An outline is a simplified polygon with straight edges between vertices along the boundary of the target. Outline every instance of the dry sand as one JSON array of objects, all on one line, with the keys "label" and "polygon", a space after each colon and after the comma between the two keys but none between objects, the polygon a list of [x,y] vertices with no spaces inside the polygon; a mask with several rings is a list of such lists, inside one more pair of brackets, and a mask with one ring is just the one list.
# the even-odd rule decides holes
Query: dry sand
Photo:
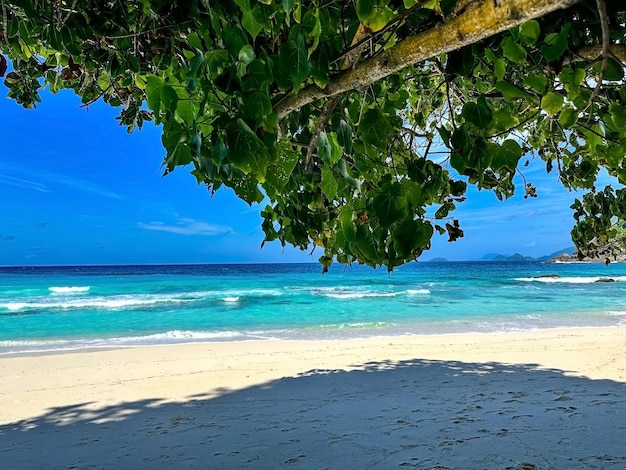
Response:
[{"label": "dry sand", "polygon": [[428,469],[626,469],[626,327],[622,328],[549,330],[526,333],[414,336],[360,340],[303,342],[277,341],[189,344],[0,358],[0,469],[96,468],[198,468],[209,469],[278,468],[329,469],[411,468]]}]

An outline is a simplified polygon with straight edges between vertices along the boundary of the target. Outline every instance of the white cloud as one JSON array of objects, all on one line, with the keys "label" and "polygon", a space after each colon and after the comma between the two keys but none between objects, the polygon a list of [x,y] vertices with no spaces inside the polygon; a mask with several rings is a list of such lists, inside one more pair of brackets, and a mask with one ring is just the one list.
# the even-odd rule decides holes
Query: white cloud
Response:
[{"label": "white cloud", "polygon": [[45,185],[37,182],[4,174],[0,174],[0,182],[6,184],[18,187],[26,188],[41,192],[51,192]]},{"label": "white cloud", "polygon": [[168,224],[162,222],[138,223],[138,226],[146,230],[159,231],[184,235],[195,235],[214,236],[234,232],[230,227],[210,224],[192,219],[188,218],[179,218],[176,222]]},{"label": "white cloud", "polygon": [[55,183],[86,192],[92,193],[106,198],[122,200],[122,196],[103,187],[93,182],[82,179],[47,172],[39,170],[35,173],[33,169],[27,169],[0,164],[0,169],[9,172],[24,175],[30,178],[43,180],[45,182],[39,182],[15,176],[12,176],[5,173],[0,173],[0,183],[26,188],[41,192],[54,192],[50,187],[50,183]]}]

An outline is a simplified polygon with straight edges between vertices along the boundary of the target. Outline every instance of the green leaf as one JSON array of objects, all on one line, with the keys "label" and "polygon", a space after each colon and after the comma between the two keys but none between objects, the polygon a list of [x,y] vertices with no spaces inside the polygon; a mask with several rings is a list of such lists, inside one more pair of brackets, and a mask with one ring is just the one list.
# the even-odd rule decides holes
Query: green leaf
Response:
[{"label": "green leaf", "polygon": [[261,88],[250,90],[244,97],[242,110],[245,117],[249,118],[250,121],[258,125],[262,122],[264,118],[272,112],[272,107],[270,99],[268,95],[267,87],[261,87]]},{"label": "green leaf", "polygon": [[511,171],[515,171],[515,170],[522,155],[522,150],[519,144],[515,141],[511,139],[507,139],[502,144],[494,156],[491,165],[495,169],[507,168]]},{"label": "green leaf", "polygon": [[515,127],[520,123],[518,116],[514,114],[508,110],[504,109],[500,109],[493,112],[493,117],[489,127],[495,131],[504,131]]},{"label": "green leaf", "polygon": [[199,36],[196,32],[192,32],[187,35],[187,40],[190,45],[191,46],[196,49],[201,50],[204,48],[203,44]]},{"label": "green leaf", "polygon": [[497,80],[499,81],[503,79],[506,73],[506,62],[504,59],[498,58],[494,61],[494,74]]},{"label": "green leaf", "polygon": [[[408,204],[413,208],[422,207],[425,203],[425,198],[429,195],[425,195],[422,189],[424,186],[414,181],[408,179],[404,179],[399,183],[402,185]],[[441,188],[437,188],[438,191]]]},{"label": "green leaf", "polygon": [[209,74],[209,78],[215,78],[220,75],[223,71],[224,66],[228,63],[228,51],[223,49],[208,51],[205,54],[205,58],[208,66]]},{"label": "green leaf", "polygon": [[146,86],[145,90],[146,96],[146,101],[149,108],[157,115],[159,113],[161,105],[161,89],[163,85],[163,81],[160,77],[153,75],[148,75],[146,78]]},{"label": "green leaf", "polygon": [[526,57],[526,52],[524,48],[516,42],[509,36],[504,39],[501,46],[503,53],[505,57],[513,62],[521,63],[525,61]]},{"label": "green leaf", "polygon": [[243,47],[248,43],[248,39],[246,35],[240,28],[236,27],[226,26],[223,32],[224,36],[223,36],[225,45],[228,52],[232,57],[236,57],[241,49]]},{"label": "green leaf", "polygon": [[161,109],[173,114],[177,111],[176,110],[179,98],[174,88],[168,84],[164,84],[161,89]]},{"label": "green leaf", "polygon": [[568,35],[571,25],[567,22],[559,33],[553,33],[546,36],[544,43],[540,48],[542,56],[549,62],[553,62],[560,58],[564,54],[568,47]]},{"label": "green leaf", "polygon": [[192,58],[189,62],[188,71],[190,77],[195,77],[201,68],[205,61],[205,57],[201,50],[197,50],[197,52]]},{"label": "green leaf", "polygon": [[248,44],[244,45],[239,52],[238,57],[239,61],[240,61],[246,65],[249,65],[256,57],[256,55],[254,49]]},{"label": "green leaf", "polygon": [[194,100],[190,99],[182,99],[178,101],[176,109],[176,116],[179,120],[183,122],[188,126],[192,126],[193,122],[197,120],[197,116],[199,109],[198,103]]},{"label": "green leaf", "polygon": [[242,81],[242,87],[245,91],[249,91],[259,89],[265,86],[272,78],[271,74],[266,66],[265,62],[259,59],[255,59],[247,66],[247,72]]},{"label": "green leaf", "polygon": [[509,82],[504,81],[496,82],[495,88],[503,94],[505,100],[510,101],[514,99],[519,98],[534,100],[535,98],[533,95],[518,87]]},{"label": "green leaf", "polygon": [[256,178],[261,184],[265,179],[265,175],[269,158],[267,149],[263,143],[242,119],[238,118],[235,124],[230,124],[228,128],[228,144],[230,161],[234,164],[246,174],[250,174]]},{"label": "green leaf", "polygon": [[343,154],[343,149],[338,142],[336,134],[331,132],[330,134],[327,134],[328,140],[330,144],[331,148],[331,152],[329,162],[331,165],[335,165],[341,158]]},{"label": "green leaf", "polygon": [[322,31],[322,27],[319,14],[319,9],[315,9],[307,11],[302,19],[302,27],[303,31],[308,38],[312,38],[312,43],[308,50],[310,54],[317,49]]},{"label": "green leaf", "polygon": [[338,184],[336,179],[333,174],[332,170],[324,166],[322,167],[321,188],[322,192],[330,202],[336,198],[338,189]]},{"label": "green leaf", "polygon": [[387,6],[377,5],[372,12],[364,22],[364,24],[370,28],[372,32],[377,32],[383,29],[390,21],[396,17],[396,13]]},{"label": "green leaf", "polygon": [[310,69],[310,64],[308,58],[308,54],[303,35],[298,33],[295,40],[289,40],[285,46],[281,49],[279,57],[279,73],[290,78],[295,91],[299,90],[302,83],[307,77]]},{"label": "green leaf", "polygon": [[401,185],[396,182],[394,183],[386,183],[377,191],[372,199],[372,211],[377,218],[381,226],[388,227],[399,220],[404,219],[408,215],[407,200]]},{"label": "green leaf", "polygon": [[554,115],[562,109],[564,101],[564,97],[559,93],[553,92],[551,91],[545,94],[541,100],[541,108],[545,111],[550,115]]},{"label": "green leaf", "polygon": [[615,102],[612,102],[609,107],[609,111],[611,115],[612,120],[615,126],[623,128],[626,127],[626,108]]},{"label": "green leaf", "polygon": [[530,88],[538,94],[542,95],[546,90],[548,86],[548,78],[542,75],[532,75],[524,78],[524,86]]},{"label": "green leaf", "polygon": [[520,35],[526,44],[530,45],[534,45],[537,41],[540,35],[540,27],[539,23],[535,20],[531,20],[525,22],[520,25],[519,30]]},{"label": "green leaf", "polygon": [[152,75],[146,76],[146,99],[148,107],[154,112],[157,122],[160,122],[159,114],[163,111],[173,114],[175,113],[178,101],[178,95],[172,86],[166,83],[159,77]]},{"label": "green leaf", "polygon": [[339,124],[339,127],[337,133],[337,138],[339,145],[341,145],[346,153],[349,154],[352,152],[352,143],[353,137],[352,132],[352,128],[346,121],[342,119]]},{"label": "green leaf", "polygon": [[232,188],[238,197],[251,205],[254,203],[259,203],[263,200],[264,196],[259,190],[257,181],[253,179],[237,179],[233,178],[228,182],[228,186]]},{"label": "green leaf", "polygon": [[381,113],[377,107],[366,111],[362,117],[358,127],[358,131],[363,141],[372,145],[381,150],[385,149],[387,145],[389,136],[392,130],[391,126],[386,116]]},{"label": "green leaf", "polygon": [[357,15],[360,21],[374,32],[381,30],[392,19],[397,15],[387,6],[386,2],[379,2],[376,0],[356,0],[356,9]]},{"label": "green leaf", "polygon": [[357,225],[355,245],[358,252],[360,261],[362,262],[366,262],[372,265],[378,264],[380,256],[378,250],[377,244],[368,228],[364,223],[360,225]]},{"label": "green leaf", "polygon": [[359,19],[363,24],[367,19],[373,12],[377,2],[376,0],[356,0],[356,12]]},{"label": "green leaf", "polygon": [[484,96],[480,96],[476,103],[472,102],[466,103],[463,108],[462,114],[465,119],[475,125],[480,129],[486,129],[491,121],[492,119],[492,112]]},{"label": "green leaf", "polygon": [[406,220],[399,225],[393,232],[394,242],[394,248],[397,254],[404,259],[418,256],[421,252],[429,243],[434,232],[432,225],[421,220]]},{"label": "green leaf", "polygon": [[[602,79],[609,81],[621,81],[624,77],[624,70],[622,65],[613,58],[609,58],[607,62],[607,66]],[[594,71],[599,75],[602,67],[602,61],[599,61],[595,63],[594,62],[593,67]]]},{"label": "green leaf", "polygon": [[316,140],[316,145],[319,157],[324,163],[329,164],[331,156],[331,146],[326,133],[327,132],[321,131]]},{"label": "green leaf", "polygon": [[243,14],[241,23],[244,28],[251,36],[254,41],[257,36],[263,29],[263,22],[259,16],[261,14],[259,8],[256,6],[249,10]]},{"label": "green leaf", "polygon": [[454,76],[458,75],[468,77],[471,73],[475,64],[475,60],[473,47],[464,47],[462,49],[450,52],[448,55],[446,63],[446,74]]},{"label": "green leaf", "polygon": [[562,110],[559,116],[559,123],[566,129],[573,127],[576,123],[578,119],[578,112],[579,111],[567,108]]},{"label": "green leaf", "polygon": [[282,141],[277,144],[278,156],[278,161],[268,166],[268,170],[266,173],[266,188],[269,197],[275,198],[282,194],[285,187],[290,180],[294,169],[300,158],[299,152],[293,150],[289,142]]}]

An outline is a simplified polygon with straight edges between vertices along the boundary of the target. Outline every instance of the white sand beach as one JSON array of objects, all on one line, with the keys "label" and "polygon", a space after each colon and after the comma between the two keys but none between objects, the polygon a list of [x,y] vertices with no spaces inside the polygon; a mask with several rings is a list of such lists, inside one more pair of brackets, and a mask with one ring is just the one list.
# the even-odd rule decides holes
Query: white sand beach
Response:
[{"label": "white sand beach", "polygon": [[191,344],[8,357],[0,357],[0,467],[4,469],[93,468],[147,468],[259,469],[268,468],[343,469],[397,468],[448,469],[626,469],[626,327],[544,330],[522,333],[410,336],[346,341],[269,341]]}]

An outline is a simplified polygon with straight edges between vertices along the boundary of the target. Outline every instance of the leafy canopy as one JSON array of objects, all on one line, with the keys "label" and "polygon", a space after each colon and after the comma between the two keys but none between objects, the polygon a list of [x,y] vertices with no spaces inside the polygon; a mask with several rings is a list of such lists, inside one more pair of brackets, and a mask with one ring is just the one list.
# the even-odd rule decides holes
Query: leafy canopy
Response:
[{"label": "leafy canopy", "polygon": [[[592,254],[599,245],[621,233],[616,220],[626,220],[626,190],[608,187],[600,191],[593,186],[600,168],[626,183],[626,94],[624,70],[626,31],[626,5],[622,1],[472,0],[219,0],[213,1],[117,0],[3,0],[0,25],[0,71],[11,98],[28,108],[37,105],[40,89],[73,89],[86,105],[100,99],[122,110],[118,119],[130,132],[150,120],[162,125],[165,173],[185,165],[212,193],[225,185],[250,204],[269,200],[262,212],[265,239],[308,249],[313,244],[323,252],[320,261],[325,269],[334,261],[392,267],[417,258],[429,248],[434,231],[448,235],[450,242],[464,235],[452,212],[464,196],[468,182],[505,200],[515,192],[513,178],[530,158],[542,159],[567,188],[586,188],[590,193],[572,206],[577,223],[571,234],[581,254]],[[524,180],[526,197],[537,197],[533,183]]]}]

